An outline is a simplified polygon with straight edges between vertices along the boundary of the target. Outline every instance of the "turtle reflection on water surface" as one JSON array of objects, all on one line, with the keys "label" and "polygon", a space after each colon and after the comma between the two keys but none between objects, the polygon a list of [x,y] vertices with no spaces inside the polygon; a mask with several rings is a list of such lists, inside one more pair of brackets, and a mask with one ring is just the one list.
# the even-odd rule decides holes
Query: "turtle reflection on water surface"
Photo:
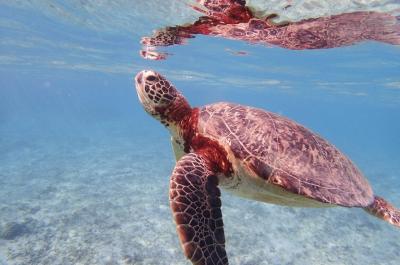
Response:
[{"label": "turtle reflection on water surface", "polygon": [[188,24],[168,27],[155,31],[153,36],[142,38],[143,49],[140,55],[146,59],[159,60],[166,59],[168,54],[157,51],[156,47],[185,44],[187,39],[194,38],[195,34],[200,34],[244,41],[255,44],[271,45],[293,50],[316,49],[322,49],[346,46],[369,40],[382,42],[394,45],[400,45],[400,27],[399,18],[388,13],[361,11],[346,13],[323,17],[306,19],[295,22],[288,22],[274,23],[272,19],[277,18],[277,14],[261,17],[245,5],[245,1],[229,0],[197,0],[200,6],[191,6],[196,10],[204,14],[195,22]]}]

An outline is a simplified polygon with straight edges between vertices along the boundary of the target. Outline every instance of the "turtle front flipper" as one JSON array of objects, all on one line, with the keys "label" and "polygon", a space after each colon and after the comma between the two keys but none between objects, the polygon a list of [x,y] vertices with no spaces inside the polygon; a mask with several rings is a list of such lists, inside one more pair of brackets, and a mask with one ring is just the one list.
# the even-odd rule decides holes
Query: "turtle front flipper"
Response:
[{"label": "turtle front flipper", "polygon": [[400,210],[397,209],[381,197],[375,196],[373,203],[369,206],[363,209],[366,211],[372,215],[373,215],[390,223],[391,224],[400,228]]},{"label": "turtle front flipper", "polygon": [[170,204],[177,227],[178,235],[185,255],[194,265],[228,265],[228,261],[225,249],[225,241],[221,209],[220,192],[218,185],[218,179],[208,166],[210,164],[208,159],[199,154],[191,153],[183,156],[177,163],[170,180]]}]

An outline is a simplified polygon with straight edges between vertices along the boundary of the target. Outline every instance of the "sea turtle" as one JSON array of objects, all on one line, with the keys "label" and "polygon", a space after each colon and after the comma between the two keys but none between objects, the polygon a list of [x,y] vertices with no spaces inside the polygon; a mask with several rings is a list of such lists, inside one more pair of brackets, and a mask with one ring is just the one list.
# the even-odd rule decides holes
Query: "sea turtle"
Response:
[{"label": "sea turtle", "polygon": [[319,136],[301,125],[277,114],[248,106],[223,102],[192,108],[184,97],[171,83],[158,73],[151,70],[145,70],[138,73],[135,78],[137,94],[146,112],[166,126],[171,134],[172,143],[177,162],[170,180],[170,204],[177,227],[178,235],[186,257],[195,265],[227,265],[228,261],[225,249],[225,242],[221,209],[220,188],[244,197],[273,204],[304,207],[326,207],[330,206],[359,207],[376,216],[400,228],[400,212],[382,198],[375,195],[367,181],[353,163],[335,147]]},{"label": "sea turtle", "polygon": [[266,45],[273,45],[292,50],[316,49],[331,48],[351,45],[361,41],[370,40],[379,41],[395,45],[400,45],[400,27],[399,18],[388,13],[359,11],[318,18],[307,19],[295,22],[285,22],[277,24],[273,22],[273,18],[277,17],[276,13],[262,18],[245,5],[245,1],[229,0],[197,0],[200,6],[191,6],[205,15],[199,18],[196,22],[179,26],[168,27],[155,31],[153,36],[142,38],[141,42],[144,46],[141,52],[141,56],[147,59],[160,60],[166,58],[167,54],[155,51],[156,47],[184,44],[188,38],[193,38],[195,34],[200,34],[214,36]]}]

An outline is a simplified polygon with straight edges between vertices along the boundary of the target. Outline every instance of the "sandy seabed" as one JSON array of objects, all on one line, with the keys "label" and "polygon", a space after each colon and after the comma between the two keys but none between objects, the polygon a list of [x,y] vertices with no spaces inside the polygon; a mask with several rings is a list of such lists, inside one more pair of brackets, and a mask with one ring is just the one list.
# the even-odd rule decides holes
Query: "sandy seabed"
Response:
[{"label": "sandy seabed", "polygon": [[[90,139],[82,138],[60,141],[9,139],[1,142],[0,171],[0,265],[35,264],[65,265],[69,264],[174,265],[188,264],[180,248],[168,203],[168,192],[169,176],[174,164],[172,153],[167,139],[138,139],[131,137]],[[400,231],[358,209],[335,208],[323,209],[304,209],[274,206],[235,197],[223,192],[222,199],[227,249],[231,265],[281,265],[360,264],[367,265],[400,264]],[[377,193],[399,205],[398,189],[399,185],[395,180],[400,171],[382,174],[375,168],[365,175],[381,174],[385,181],[371,181]]]}]

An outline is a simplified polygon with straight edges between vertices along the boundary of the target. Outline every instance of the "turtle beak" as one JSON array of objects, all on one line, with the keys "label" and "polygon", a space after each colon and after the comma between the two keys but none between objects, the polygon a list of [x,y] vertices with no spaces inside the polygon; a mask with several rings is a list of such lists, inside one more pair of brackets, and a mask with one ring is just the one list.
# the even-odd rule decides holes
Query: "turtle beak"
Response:
[{"label": "turtle beak", "polygon": [[142,71],[138,73],[135,78],[136,84],[140,84],[141,86],[143,78],[143,72],[145,71]]},{"label": "turtle beak", "polygon": [[153,73],[153,71],[149,70],[143,70],[136,75],[135,78],[136,91],[140,102],[143,106],[146,111],[147,112],[151,114],[154,112],[153,102],[150,99],[145,91],[145,87],[147,86],[146,82],[146,78],[148,75]]},{"label": "turtle beak", "polygon": [[136,93],[137,91],[138,97],[140,101],[143,105],[148,101],[146,101],[146,97],[144,94],[145,79],[144,81],[143,78],[145,70],[140,72],[135,76]]}]

